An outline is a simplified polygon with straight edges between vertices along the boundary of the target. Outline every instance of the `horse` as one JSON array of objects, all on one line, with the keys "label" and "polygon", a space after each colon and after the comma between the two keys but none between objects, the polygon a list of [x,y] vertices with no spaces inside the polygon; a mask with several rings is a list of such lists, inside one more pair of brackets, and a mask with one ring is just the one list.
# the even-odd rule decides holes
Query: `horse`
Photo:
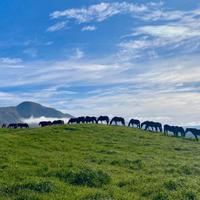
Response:
[{"label": "horse", "polygon": [[62,120],[54,120],[52,123],[52,125],[64,125],[64,121]]},{"label": "horse", "polygon": [[18,124],[14,123],[10,123],[12,124],[9,124],[7,128],[12,128],[17,129],[18,128]]},{"label": "horse", "polygon": [[18,123],[17,126],[19,128],[29,128],[29,125],[26,123]]},{"label": "horse", "polygon": [[141,123],[141,128],[143,128],[145,126],[144,130],[149,130],[150,126],[151,121],[150,123],[150,121],[145,121]]},{"label": "horse", "polygon": [[180,132],[181,136],[181,137],[185,137],[185,132],[183,128],[184,127],[176,126],[171,126],[167,124],[165,124],[164,127],[164,133],[167,134],[169,133],[167,132],[171,132],[175,135],[174,136],[178,137]]},{"label": "horse", "polygon": [[39,126],[44,127],[53,125],[52,124],[52,122],[50,121],[41,121],[39,124]]},{"label": "horse", "polygon": [[178,135],[176,133],[175,127],[173,126],[171,126],[167,124],[165,124],[164,127],[164,134],[168,134],[168,132],[172,132],[174,135],[174,136]]},{"label": "horse", "polygon": [[181,136],[181,137],[185,137],[185,132],[184,128],[179,126],[175,126],[175,130],[178,137],[180,132]]},{"label": "horse", "polygon": [[102,122],[100,123],[106,122],[107,126],[109,123],[109,117],[107,116],[101,116],[97,119],[97,123]]},{"label": "horse", "polygon": [[125,119],[121,117],[113,117],[111,121],[110,120],[110,125],[112,125],[114,121],[115,125],[119,125],[117,124],[120,123],[124,126],[125,126]]},{"label": "horse", "polygon": [[70,124],[79,123],[79,119],[77,118],[70,118],[68,122],[68,124]]},{"label": "horse", "polygon": [[195,128],[186,128],[185,134],[189,132],[191,132],[194,136],[197,141],[198,141],[198,136],[200,136],[200,130],[199,130]]},{"label": "horse", "polygon": [[[157,131],[162,132],[162,124],[158,122],[148,121],[144,121],[146,122],[141,123],[141,127],[142,129],[144,125],[146,127],[143,129],[151,131],[159,132]],[[151,127],[151,130],[150,129]]]},{"label": "horse", "polygon": [[155,127],[156,127],[156,132],[159,132],[157,131],[162,132],[162,124],[158,122],[153,122]]},{"label": "horse", "polygon": [[3,123],[2,128],[6,128],[6,124],[4,124]]},{"label": "horse", "polygon": [[140,128],[140,121],[136,119],[131,119],[129,122],[128,126],[130,127],[134,127],[134,125],[138,128]]},{"label": "horse", "polygon": [[97,121],[96,117],[92,117],[86,116],[85,119],[85,123],[97,123]]},{"label": "horse", "polygon": [[86,118],[82,116],[83,117],[78,117],[78,122],[79,124],[84,123],[86,122]]}]

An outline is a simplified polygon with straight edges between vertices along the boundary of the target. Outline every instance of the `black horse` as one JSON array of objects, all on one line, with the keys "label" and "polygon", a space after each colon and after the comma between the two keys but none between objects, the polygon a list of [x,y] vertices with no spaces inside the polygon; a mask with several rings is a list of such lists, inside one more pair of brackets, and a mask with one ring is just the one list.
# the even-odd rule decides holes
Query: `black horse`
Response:
[{"label": "black horse", "polygon": [[53,125],[52,124],[52,122],[50,121],[41,121],[39,124],[39,126],[44,127]]},{"label": "black horse", "polygon": [[185,132],[183,127],[177,126],[171,126],[167,124],[165,125],[164,126],[164,133],[167,134],[169,133],[167,132],[171,132],[175,135],[174,136],[178,137],[180,132],[181,137],[185,137]]},{"label": "black horse", "polygon": [[68,124],[75,124],[79,123],[79,119],[77,118],[70,118],[68,122]]},{"label": "black horse", "polygon": [[20,129],[25,128],[29,128],[29,125],[26,123],[18,123],[17,126],[17,128],[22,128]]},{"label": "black horse", "polygon": [[2,128],[6,128],[7,127],[5,123],[4,125],[3,123]]},{"label": "black horse", "polygon": [[54,120],[52,123],[52,125],[64,125],[64,121],[62,120]]},{"label": "black horse", "polygon": [[158,132],[162,132],[162,124],[158,122],[148,121],[144,121],[146,122],[141,123],[141,128],[143,128],[145,126],[144,130],[145,129],[146,130]]},{"label": "black horse", "polygon": [[14,123],[10,123],[12,124],[9,124],[7,128],[12,128],[17,129],[18,128],[18,124]]},{"label": "black horse", "polygon": [[109,124],[109,117],[107,116],[101,116],[97,119],[97,123],[101,122],[100,123],[106,122],[106,124]]},{"label": "black horse", "polygon": [[135,127],[140,128],[140,121],[136,119],[131,119],[128,124],[129,127],[132,127],[137,126]]},{"label": "black horse", "polygon": [[85,119],[85,123],[97,123],[97,121],[96,117],[92,117],[86,116]]},{"label": "black horse", "polygon": [[164,133],[167,134],[170,132],[171,132],[175,135],[173,136],[177,136],[175,128],[175,126],[171,126],[167,124],[165,124],[164,127]]},{"label": "black horse", "polygon": [[114,122],[116,126],[117,125],[119,124],[117,123],[121,123],[121,125],[125,126],[125,119],[121,117],[113,117],[111,121],[110,120],[110,124],[111,126]]},{"label": "black horse", "polygon": [[189,132],[191,132],[194,136],[197,141],[198,141],[198,136],[200,136],[200,130],[193,128],[187,128],[185,132],[185,134]]},{"label": "black horse", "polygon": [[185,132],[184,128],[179,126],[175,126],[176,135],[179,136],[179,132],[180,134],[181,137],[185,137]]},{"label": "black horse", "polygon": [[83,117],[78,117],[78,123],[81,124],[82,123],[83,125],[86,121],[86,118],[82,116]]}]

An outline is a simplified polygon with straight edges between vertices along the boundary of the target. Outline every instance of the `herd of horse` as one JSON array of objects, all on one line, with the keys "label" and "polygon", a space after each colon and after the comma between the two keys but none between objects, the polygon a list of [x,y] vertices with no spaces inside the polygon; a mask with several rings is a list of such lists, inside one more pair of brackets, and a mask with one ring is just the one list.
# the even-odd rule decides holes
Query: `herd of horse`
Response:
[{"label": "herd of horse", "polygon": [[[12,123],[7,126],[6,124],[4,124],[2,126],[2,128],[15,128],[13,129],[22,128],[20,129],[25,128],[29,128],[29,125],[26,123]],[[41,121],[38,125],[42,127],[54,125],[64,125],[64,121],[62,120],[56,120],[52,122],[50,121]]]},{"label": "herd of horse", "polygon": [[[196,140],[198,140],[198,136],[200,136],[200,130],[195,128],[188,128],[184,129],[183,127],[179,126],[173,126],[166,124],[163,126],[161,123],[152,121],[145,121],[141,123],[140,120],[136,119],[131,119],[128,124],[128,127],[133,127],[146,130],[146,131],[159,132],[166,134],[171,133],[175,136],[179,137],[177,136],[186,137],[187,132],[193,134]],[[101,124],[103,123],[109,125],[119,125],[126,126],[125,119],[121,117],[114,117],[110,120],[111,119],[107,116],[101,116],[97,118],[88,116],[85,117],[81,116],[83,117],[71,118],[69,119],[68,124],[91,124],[89,123],[97,124]],[[20,128],[29,128],[29,125],[26,123],[12,123],[7,126],[6,124],[2,124],[2,128],[15,128],[13,129]],[[64,121],[62,120],[56,120],[52,122],[50,121],[41,121],[38,125],[42,127],[54,125],[64,125]]]},{"label": "herd of horse", "polygon": [[[183,127],[179,126],[173,126],[166,124],[163,126],[161,123],[157,122],[149,121],[145,121],[141,123],[140,120],[136,119],[131,119],[128,124],[128,127],[133,127],[146,130],[147,131],[160,132],[164,132],[164,134],[168,134],[170,131],[174,136],[179,137],[177,136],[185,137],[188,132],[189,134],[189,132],[194,135],[195,139],[198,140],[198,136],[200,136],[200,130],[199,130],[195,128],[186,128],[186,131]],[[89,116],[85,117],[71,118],[68,123],[69,124],[73,124],[90,123],[94,123],[98,124],[100,123],[104,123],[112,125],[120,125],[125,126],[125,119],[121,117],[114,117],[110,120],[108,116],[101,116],[97,118],[95,117],[90,117]]]}]

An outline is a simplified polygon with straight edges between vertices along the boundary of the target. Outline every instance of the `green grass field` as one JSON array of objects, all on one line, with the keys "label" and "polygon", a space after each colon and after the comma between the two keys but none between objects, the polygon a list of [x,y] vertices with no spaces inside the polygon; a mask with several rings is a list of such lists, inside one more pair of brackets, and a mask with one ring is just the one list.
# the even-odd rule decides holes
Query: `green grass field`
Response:
[{"label": "green grass field", "polygon": [[68,125],[60,127],[39,128],[26,130],[0,130],[0,200],[12,199],[19,200],[72,200],[76,199],[85,200],[141,200],[143,199],[162,200],[172,199],[177,200],[193,200],[200,199],[200,143],[190,139],[185,139],[166,136],[156,133],[152,133],[125,127],[118,127],[102,125]]}]

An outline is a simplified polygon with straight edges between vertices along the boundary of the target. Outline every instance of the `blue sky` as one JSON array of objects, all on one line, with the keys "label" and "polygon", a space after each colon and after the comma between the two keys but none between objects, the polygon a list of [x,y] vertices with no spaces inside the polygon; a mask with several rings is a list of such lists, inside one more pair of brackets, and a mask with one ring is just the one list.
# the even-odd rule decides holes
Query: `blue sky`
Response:
[{"label": "blue sky", "polygon": [[22,3],[20,0],[1,0],[0,8],[0,106],[14,105],[26,100],[35,101],[44,105],[51,106],[74,115],[95,115],[106,114],[110,116],[119,115],[128,118],[150,119],[173,124],[195,125],[200,123],[200,63],[200,4],[197,0],[138,1],[121,1],[81,0],[77,1],[69,0],[45,0],[39,1],[27,0]]}]

